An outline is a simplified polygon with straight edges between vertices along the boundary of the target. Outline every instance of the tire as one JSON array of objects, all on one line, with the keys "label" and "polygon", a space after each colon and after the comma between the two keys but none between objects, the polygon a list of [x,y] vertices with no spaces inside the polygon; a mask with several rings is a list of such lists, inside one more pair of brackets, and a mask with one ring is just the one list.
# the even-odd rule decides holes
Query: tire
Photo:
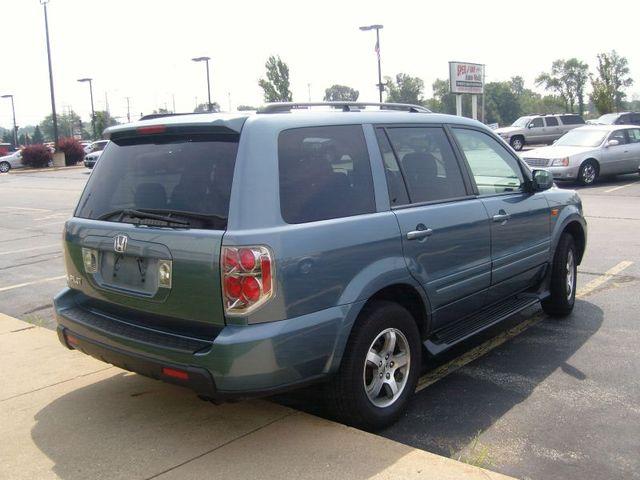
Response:
[{"label": "tire", "polygon": [[516,136],[512,138],[511,138],[510,142],[509,142],[512,148],[516,151],[521,151],[523,148],[525,143],[524,140],[521,136]]},{"label": "tire", "polygon": [[10,171],[11,167],[11,165],[7,162],[5,161],[0,163],[0,173],[6,173]]},{"label": "tire", "polygon": [[573,236],[567,233],[563,233],[558,244],[554,258],[552,267],[550,287],[550,296],[541,302],[543,309],[549,316],[562,317],[569,315],[574,308],[576,291],[577,267],[577,255],[575,243]]},{"label": "tire", "polygon": [[599,167],[597,163],[593,160],[585,160],[580,167],[578,174],[578,181],[581,185],[586,186],[592,185],[597,179],[599,175]]},{"label": "tire", "polygon": [[[415,390],[421,364],[421,347],[420,334],[414,318],[405,308],[393,302],[385,301],[376,301],[364,309],[352,331],[338,372],[328,385],[327,394],[329,406],[336,418],[347,424],[370,431],[381,429],[394,423],[405,409]],[[389,353],[391,336],[395,336],[395,347],[392,354]],[[392,394],[392,381],[395,385],[398,393]],[[399,362],[407,362],[399,367]]]}]

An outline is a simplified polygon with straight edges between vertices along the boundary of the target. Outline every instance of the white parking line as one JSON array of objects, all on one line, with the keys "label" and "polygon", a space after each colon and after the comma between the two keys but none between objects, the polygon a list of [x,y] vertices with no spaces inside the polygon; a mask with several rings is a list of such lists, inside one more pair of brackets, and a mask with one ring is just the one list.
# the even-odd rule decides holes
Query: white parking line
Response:
[{"label": "white parking line", "polygon": [[44,245],[35,247],[19,249],[18,250],[6,251],[0,252],[0,256],[5,255],[27,252],[37,250],[50,248],[54,247],[58,247],[61,248],[61,244],[51,244],[47,245]]},{"label": "white parking line", "polygon": [[[415,391],[418,392],[438,381],[448,375],[487,353],[546,318],[545,313],[539,312],[521,323],[474,348],[453,360],[420,377]],[[623,261],[588,283],[576,292],[576,298],[581,298],[588,295],[619,273],[634,263],[630,261]]]},{"label": "white parking line", "polygon": [[4,292],[10,290],[16,289],[28,286],[39,284],[66,278],[66,275],[61,275],[63,276],[50,277],[28,282],[13,285],[0,288],[0,292]]},{"label": "white parking line", "polygon": [[621,189],[626,187],[631,186],[636,184],[636,182],[625,185],[619,186],[605,190],[604,189],[604,193],[610,193]]},{"label": "white parking line", "polygon": [[53,210],[47,209],[38,208],[24,207],[6,206],[2,208],[4,209],[13,210],[24,210],[28,211],[45,212],[53,212]]},{"label": "white parking line", "polygon": [[67,217],[70,215],[67,213],[56,213],[41,217],[32,219],[35,221],[40,221],[54,218],[61,217]]}]

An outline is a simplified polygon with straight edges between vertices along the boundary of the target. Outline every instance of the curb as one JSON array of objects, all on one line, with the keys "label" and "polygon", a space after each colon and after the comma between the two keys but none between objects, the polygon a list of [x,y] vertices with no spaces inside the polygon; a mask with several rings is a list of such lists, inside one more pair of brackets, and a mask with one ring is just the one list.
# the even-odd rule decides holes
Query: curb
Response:
[{"label": "curb", "polygon": [[13,169],[6,173],[10,174],[23,174],[34,173],[49,172],[63,170],[77,169],[82,168],[87,168],[83,165],[71,165],[73,166],[57,167],[50,167],[35,169],[18,169],[14,171]]}]

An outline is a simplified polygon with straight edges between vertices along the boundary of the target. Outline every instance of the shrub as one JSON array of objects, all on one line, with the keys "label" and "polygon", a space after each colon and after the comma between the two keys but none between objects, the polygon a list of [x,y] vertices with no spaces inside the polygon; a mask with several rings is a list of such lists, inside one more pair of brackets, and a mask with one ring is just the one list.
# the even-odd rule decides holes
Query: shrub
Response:
[{"label": "shrub", "polygon": [[65,165],[68,166],[74,165],[82,161],[84,158],[85,153],[83,148],[79,141],[71,137],[61,138],[58,143],[59,150],[65,153]]},{"label": "shrub", "polygon": [[35,168],[47,167],[52,160],[53,156],[50,150],[47,146],[40,144],[26,146],[22,150],[22,164]]}]

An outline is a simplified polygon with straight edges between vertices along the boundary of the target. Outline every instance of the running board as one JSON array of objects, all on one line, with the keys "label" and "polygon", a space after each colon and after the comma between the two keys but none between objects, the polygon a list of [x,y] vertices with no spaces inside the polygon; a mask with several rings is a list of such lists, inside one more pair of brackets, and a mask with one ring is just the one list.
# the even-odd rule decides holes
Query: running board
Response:
[{"label": "running board", "polygon": [[428,339],[423,344],[431,355],[436,355],[450,348],[477,333],[505,320],[510,317],[539,302],[539,297],[525,294],[510,298],[507,300],[491,306],[462,320],[446,326],[438,330]]}]

